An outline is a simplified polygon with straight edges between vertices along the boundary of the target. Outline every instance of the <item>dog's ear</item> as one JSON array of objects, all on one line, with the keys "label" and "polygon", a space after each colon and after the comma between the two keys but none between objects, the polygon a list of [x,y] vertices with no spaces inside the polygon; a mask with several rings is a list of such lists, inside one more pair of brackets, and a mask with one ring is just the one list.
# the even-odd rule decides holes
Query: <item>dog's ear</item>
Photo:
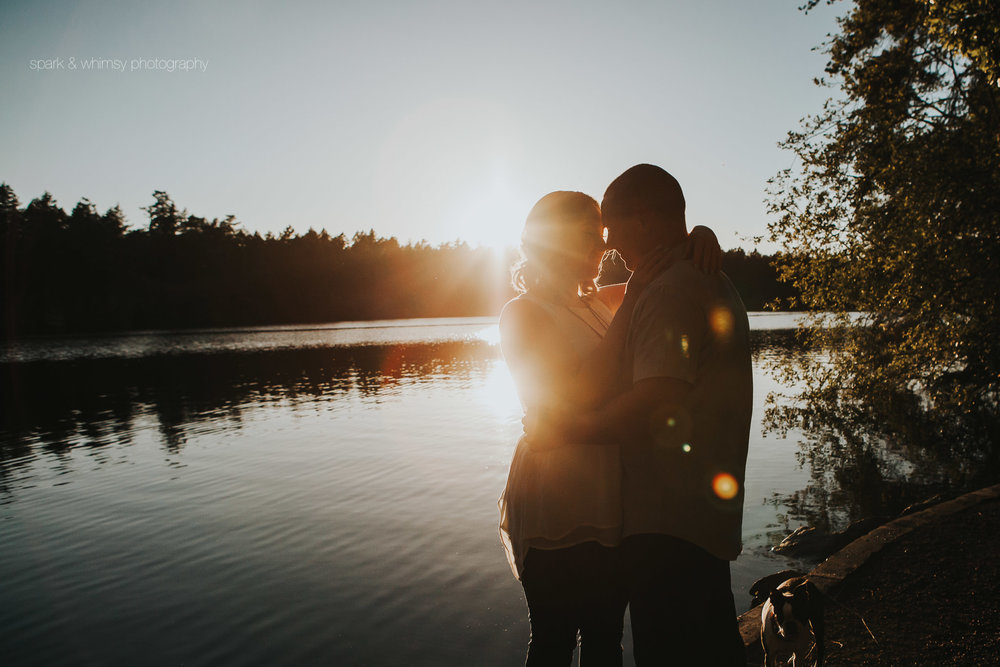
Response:
[{"label": "dog's ear", "polygon": [[823,597],[818,588],[810,582],[808,590],[809,594],[808,607],[809,615],[813,622],[822,624],[824,613],[824,604]]},{"label": "dog's ear", "polygon": [[773,590],[769,593],[768,598],[776,615],[780,618],[783,611],[784,597],[781,591],[777,590]]},{"label": "dog's ear", "polygon": [[819,600],[821,595],[820,591],[816,585],[811,581],[806,580],[806,589],[809,593],[810,599],[815,600]]}]

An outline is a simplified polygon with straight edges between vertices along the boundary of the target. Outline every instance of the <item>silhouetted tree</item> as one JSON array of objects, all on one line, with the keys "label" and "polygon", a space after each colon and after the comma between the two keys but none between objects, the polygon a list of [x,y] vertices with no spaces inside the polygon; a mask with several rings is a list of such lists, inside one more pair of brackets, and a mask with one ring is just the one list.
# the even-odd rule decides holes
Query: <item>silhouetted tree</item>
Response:
[{"label": "silhouetted tree", "polygon": [[167,193],[162,191],[155,191],[153,195],[155,202],[147,207],[142,208],[148,212],[149,218],[149,233],[171,235],[180,231],[187,218],[186,212],[179,211],[174,203]]},{"label": "silhouetted tree", "polygon": [[[1000,426],[1000,308],[997,297],[1000,253],[1000,12],[995,2],[981,0],[855,0],[827,46],[826,84],[840,93],[783,142],[799,159],[796,167],[779,173],[770,187],[771,239],[783,246],[782,275],[799,289],[802,308],[838,314],[803,333],[826,354],[798,359],[782,367],[788,379],[802,385],[801,403],[770,412],[773,425],[805,426],[833,479],[838,465],[880,458],[884,475],[936,469],[950,480],[994,478],[998,469]],[[902,453],[914,467],[890,465],[886,458]],[[857,325],[848,310],[864,311],[864,326]],[[921,466],[918,461],[952,461],[952,465]]]},{"label": "silhouetted tree", "polygon": [[20,204],[14,191],[7,183],[0,183],[0,223],[3,234],[2,238],[6,236],[7,229],[11,226],[17,224],[20,216],[19,208]]}]

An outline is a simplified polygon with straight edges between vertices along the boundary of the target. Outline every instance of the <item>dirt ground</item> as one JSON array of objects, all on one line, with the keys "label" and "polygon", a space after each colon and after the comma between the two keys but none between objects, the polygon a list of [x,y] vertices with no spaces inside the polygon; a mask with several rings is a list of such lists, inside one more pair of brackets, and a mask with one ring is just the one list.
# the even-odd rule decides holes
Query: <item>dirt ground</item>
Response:
[{"label": "dirt ground", "polygon": [[1000,665],[1000,501],[988,501],[913,531],[885,547],[846,580],[826,609],[827,665],[889,666]]}]

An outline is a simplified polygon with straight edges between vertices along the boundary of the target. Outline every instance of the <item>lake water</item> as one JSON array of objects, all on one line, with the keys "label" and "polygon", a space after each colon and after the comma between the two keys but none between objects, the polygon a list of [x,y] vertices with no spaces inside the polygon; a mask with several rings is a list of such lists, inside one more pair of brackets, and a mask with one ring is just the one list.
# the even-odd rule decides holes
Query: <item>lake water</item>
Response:
[{"label": "lake water", "polygon": [[[375,322],[217,331],[150,332],[110,337],[37,339],[8,346],[1,355],[3,416],[0,431],[0,663],[7,665],[455,665],[523,663],[528,619],[520,587],[508,569],[498,538],[496,504],[520,428],[521,411],[499,350],[496,318]],[[787,353],[792,314],[752,314],[756,403],[746,482],[744,552],[731,568],[739,612],[749,607],[748,587],[756,578],[790,565],[767,550],[789,530],[782,498],[806,486],[810,475],[796,463],[797,435],[764,437],[759,423],[767,393],[780,388],[765,370],[767,359]]]}]

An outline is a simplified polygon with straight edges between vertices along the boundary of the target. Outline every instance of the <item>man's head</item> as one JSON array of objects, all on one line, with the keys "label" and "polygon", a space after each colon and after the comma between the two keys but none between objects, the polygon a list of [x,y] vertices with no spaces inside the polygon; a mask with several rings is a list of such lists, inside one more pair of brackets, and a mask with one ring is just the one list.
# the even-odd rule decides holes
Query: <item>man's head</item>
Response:
[{"label": "man's head", "polygon": [[628,267],[634,269],[648,253],[660,247],[672,247],[686,240],[685,202],[682,190],[676,179],[660,167],[648,164],[641,164],[628,169],[612,182],[607,189],[601,206],[604,225],[608,231],[608,246],[617,249]]}]

